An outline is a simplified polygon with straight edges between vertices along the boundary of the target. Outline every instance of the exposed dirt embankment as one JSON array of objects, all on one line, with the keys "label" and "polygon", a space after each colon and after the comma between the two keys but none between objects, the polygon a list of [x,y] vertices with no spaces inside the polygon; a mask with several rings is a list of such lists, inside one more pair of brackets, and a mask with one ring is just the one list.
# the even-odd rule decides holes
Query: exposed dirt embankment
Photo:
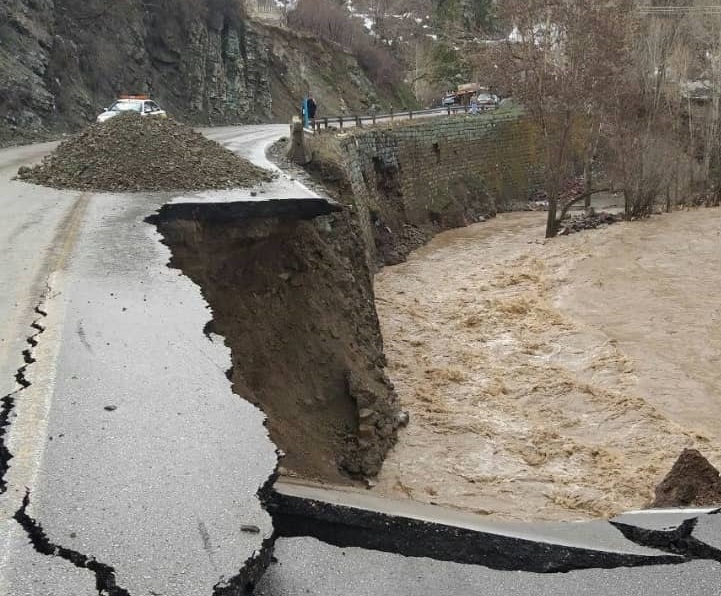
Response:
[{"label": "exposed dirt embankment", "polygon": [[172,250],[172,266],[177,267],[199,284],[214,313],[209,331],[223,335],[231,348],[233,361],[232,378],[235,392],[260,406],[267,415],[271,439],[287,454],[280,464],[290,472],[306,478],[347,482],[347,476],[375,475],[379,470],[386,451],[395,441],[399,418],[397,397],[384,372],[385,360],[375,307],[371,277],[364,256],[365,248],[349,215],[345,211],[306,221],[297,218],[253,217],[205,220],[200,219],[160,218],[159,228]]}]

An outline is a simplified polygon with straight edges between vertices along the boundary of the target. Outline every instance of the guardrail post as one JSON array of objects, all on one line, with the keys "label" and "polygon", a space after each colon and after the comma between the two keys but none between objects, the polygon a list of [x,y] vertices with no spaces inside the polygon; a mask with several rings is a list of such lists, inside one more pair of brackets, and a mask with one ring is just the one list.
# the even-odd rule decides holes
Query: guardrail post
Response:
[{"label": "guardrail post", "polygon": [[362,126],[360,116],[356,115],[355,118],[356,125],[357,127],[361,127]]},{"label": "guardrail post", "polygon": [[374,112],[372,115],[372,124],[376,124],[376,116]]},{"label": "guardrail post", "polygon": [[448,116],[452,115],[451,114],[451,107],[450,104],[447,108],[448,112]]},{"label": "guardrail post", "polygon": [[412,119],[413,118],[413,114],[412,110],[409,110],[409,119]]},{"label": "guardrail post", "polygon": [[324,124],[324,128],[327,130],[329,126],[328,118],[326,116],[323,120]]},{"label": "guardrail post", "polygon": [[338,119],[339,123],[339,127],[341,131],[343,128],[343,118],[341,115]]},{"label": "guardrail post", "polygon": [[390,108],[390,118],[392,122],[394,119],[394,113],[392,105]]},{"label": "guardrail post", "polygon": [[310,153],[305,145],[305,141],[303,123],[298,116],[294,116],[290,126],[290,135],[289,144],[287,150],[287,156],[291,162],[301,165],[306,165],[310,160]]}]

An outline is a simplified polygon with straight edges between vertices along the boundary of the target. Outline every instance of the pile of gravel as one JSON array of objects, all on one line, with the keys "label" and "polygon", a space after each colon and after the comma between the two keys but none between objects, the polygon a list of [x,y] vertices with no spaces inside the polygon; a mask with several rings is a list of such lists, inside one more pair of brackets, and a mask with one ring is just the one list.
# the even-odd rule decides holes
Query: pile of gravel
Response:
[{"label": "pile of gravel", "polygon": [[60,144],[55,151],[37,166],[20,168],[17,177],[24,181],[52,187],[99,191],[163,191],[224,189],[251,186],[271,178],[270,173],[252,164],[188,127],[173,120],[139,116],[133,113],[118,115],[102,124],[93,124],[82,133]]}]

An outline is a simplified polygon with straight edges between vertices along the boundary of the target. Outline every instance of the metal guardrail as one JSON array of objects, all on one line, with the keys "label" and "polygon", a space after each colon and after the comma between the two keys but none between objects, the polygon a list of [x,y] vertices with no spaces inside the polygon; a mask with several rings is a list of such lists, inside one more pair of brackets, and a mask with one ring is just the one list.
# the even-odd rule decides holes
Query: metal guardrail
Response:
[{"label": "metal guardrail", "polygon": [[721,6],[717,5],[709,5],[705,6],[640,6],[636,8],[637,13],[648,15],[671,15],[675,14],[706,15],[716,15],[721,14]]},{"label": "metal guardrail", "polygon": [[[448,106],[446,107],[423,110],[412,110],[397,112],[392,111],[385,114],[338,116],[319,118],[310,121],[310,126],[304,127],[305,132],[311,134],[319,134],[324,131],[341,131],[349,127],[362,127],[364,123],[376,124],[382,122],[393,122],[397,120],[409,120],[417,118],[462,114],[471,114],[470,106]],[[496,108],[483,108],[479,106],[478,113],[486,113]]]}]

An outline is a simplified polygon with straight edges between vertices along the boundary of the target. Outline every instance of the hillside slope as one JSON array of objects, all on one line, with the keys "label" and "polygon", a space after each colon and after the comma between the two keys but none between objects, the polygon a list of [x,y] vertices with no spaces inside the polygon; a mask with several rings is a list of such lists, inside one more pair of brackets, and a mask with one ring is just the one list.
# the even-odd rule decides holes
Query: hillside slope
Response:
[{"label": "hillside slope", "polygon": [[308,36],[246,18],[235,0],[117,0],[111,3],[103,0],[7,0],[0,4],[0,143],[21,142],[80,127],[91,120],[120,93],[150,93],[174,116],[189,122],[207,124],[285,121],[296,109],[304,92],[312,89],[325,113],[339,111],[341,96],[350,111],[373,102],[383,103],[353,57],[336,47],[329,47]]}]

